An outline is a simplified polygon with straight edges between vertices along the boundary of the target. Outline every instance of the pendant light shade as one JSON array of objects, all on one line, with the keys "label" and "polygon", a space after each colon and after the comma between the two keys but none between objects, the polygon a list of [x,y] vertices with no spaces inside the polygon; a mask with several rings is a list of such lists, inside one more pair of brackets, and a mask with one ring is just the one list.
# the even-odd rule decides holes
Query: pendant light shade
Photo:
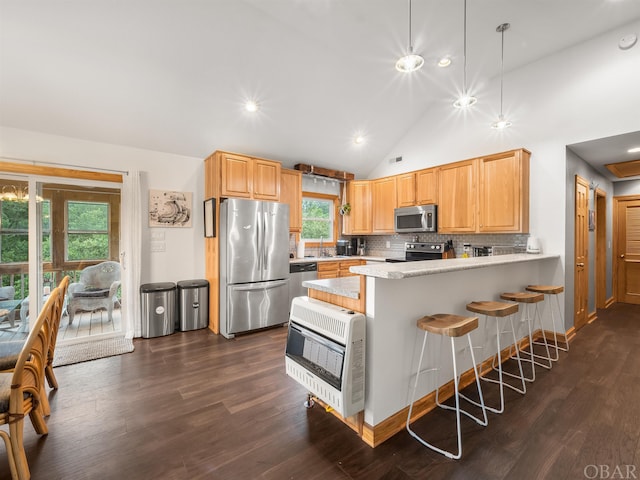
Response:
[{"label": "pendant light shade", "polygon": [[496,32],[501,33],[501,65],[500,88],[500,113],[497,120],[490,126],[495,129],[502,129],[510,127],[512,124],[509,120],[505,119],[503,112],[503,88],[504,54],[504,32],[511,27],[509,23],[503,23],[496,28]]},{"label": "pendant light shade", "polygon": [[399,58],[394,66],[399,72],[408,73],[418,70],[424,65],[424,58],[413,51],[411,28],[411,0],[409,0],[409,44],[407,54]]},{"label": "pendant light shade", "polygon": [[463,40],[463,88],[461,96],[453,103],[456,108],[466,108],[474,105],[477,101],[476,97],[468,94],[466,83],[466,67],[467,45],[467,4],[466,0],[464,0]]}]

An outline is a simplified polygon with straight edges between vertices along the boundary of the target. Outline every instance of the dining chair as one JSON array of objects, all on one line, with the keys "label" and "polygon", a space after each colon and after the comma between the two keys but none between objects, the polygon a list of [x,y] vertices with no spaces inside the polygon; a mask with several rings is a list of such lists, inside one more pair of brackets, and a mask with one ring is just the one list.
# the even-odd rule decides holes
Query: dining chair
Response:
[{"label": "dining chair", "polygon": [[43,417],[41,400],[44,389],[44,370],[47,360],[51,323],[50,319],[54,310],[55,296],[51,295],[45,304],[29,334],[12,372],[0,372],[0,425],[9,425],[9,432],[0,429],[0,434],[6,446],[10,470],[13,479],[25,480],[31,478],[23,442],[24,417],[28,414],[36,433],[42,435],[48,434],[48,427]]},{"label": "dining chair", "polygon": [[53,362],[56,344],[60,323],[64,308],[64,304],[70,280],[70,276],[65,276],[57,286],[58,294],[54,308],[54,314],[52,315],[51,338],[49,345],[47,363],[45,369],[45,375],[48,383],[51,388],[56,389],[58,388],[58,383],[53,370]]}]

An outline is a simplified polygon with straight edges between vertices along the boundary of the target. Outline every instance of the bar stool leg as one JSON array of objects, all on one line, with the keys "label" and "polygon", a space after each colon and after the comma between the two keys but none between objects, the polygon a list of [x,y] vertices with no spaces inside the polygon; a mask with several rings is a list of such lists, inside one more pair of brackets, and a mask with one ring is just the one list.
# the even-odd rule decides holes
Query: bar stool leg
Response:
[{"label": "bar stool leg", "polygon": [[[561,325],[563,325],[562,318],[562,313],[560,304],[559,299],[559,294],[545,294],[546,303],[550,311],[550,316],[551,316],[554,339],[552,347],[555,351],[555,357],[550,357],[552,361],[558,361],[559,357],[559,351],[569,352],[569,345],[567,341],[566,347],[560,347],[558,342],[554,310],[552,303],[550,299],[551,296],[555,297],[557,309],[558,313],[560,317]],[[542,342],[534,342],[538,345],[542,345]]]},{"label": "bar stool leg", "polygon": [[[494,413],[498,413],[499,414],[504,412],[504,388],[505,386],[519,393],[524,394],[526,393],[526,387],[520,356],[516,347],[516,358],[518,365],[520,376],[515,375],[508,372],[504,372],[502,368],[502,361],[500,340],[501,334],[507,332],[501,332],[497,319],[496,320],[497,353],[492,364],[492,369],[496,370],[496,364],[495,359],[497,355],[497,361],[498,380],[485,377],[480,378],[485,381],[498,384],[500,387],[500,404],[499,408],[486,406],[486,409]],[[522,387],[520,388],[517,387],[505,382],[503,376],[510,376],[520,379]],[[509,315],[513,339],[516,343],[515,331],[513,323],[513,316]]]},{"label": "bar stool leg", "polygon": [[[527,316],[527,320],[529,331],[529,342],[530,344],[529,351],[523,350],[521,353],[529,356],[529,358],[523,358],[522,361],[531,362],[533,373],[533,379],[535,379],[535,365],[548,369],[552,369],[552,362],[553,358],[551,356],[547,340],[544,334],[544,330],[540,314],[536,303],[534,306],[534,317],[532,323],[530,316]],[[542,342],[533,342],[532,333],[535,323],[536,317],[542,333]],[[535,354],[533,351],[533,345],[544,345],[547,354],[546,356]],[[548,363],[546,365],[535,360],[537,358],[547,360]]]},{"label": "bar stool leg", "polygon": [[[462,454],[461,419],[460,414],[461,412],[468,416],[484,427],[488,424],[487,417],[476,365],[471,341],[468,333],[467,336],[471,352],[472,360],[476,377],[476,383],[479,394],[480,403],[483,413],[483,420],[479,419],[460,408],[460,397],[467,399],[464,395],[459,392],[459,376],[457,370],[457,364],[455,348],[454,337],[450,337],[451,350],[453,367],[454,392],[455,400],[455,408],[445,405],[439,403],[439,369],[436,368],[437,373],[436,382],[437,386],[436,391],[436,403],[443,408],[455,410],[456,416],[457,453],[453,453],[440,448],[424,440],[410,428],[410,420],[414,403],[426,345],[428,336],[426,329],[425,332],[416,378],[412,392],[406,424],[406,428],[409,434],[417,440],[423,445],[451,459],[460,459]],[[477,404],[473,400],[472,403]]]}]

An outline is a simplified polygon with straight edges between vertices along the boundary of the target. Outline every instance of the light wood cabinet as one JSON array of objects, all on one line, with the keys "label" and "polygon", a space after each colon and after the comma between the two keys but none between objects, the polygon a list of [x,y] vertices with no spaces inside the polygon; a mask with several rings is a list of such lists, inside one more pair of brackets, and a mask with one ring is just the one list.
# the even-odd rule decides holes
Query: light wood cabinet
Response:
[{"label": "light wood cabinet", "polygon": [[220,184],[220,193],[222,197],[258,199],[276,201],[280,201],[280,176],[281,166],[279,162],[253,158],[246,156],[224,152],[219,152],[220,169],[221,173]]},{"label": "light wood cabinet", "polygon": [[373,215],[372,220],[372,229],[373,233],[394,233],[394,209],[396,208],[397,194],[396,177],[388,177],[372,181],[372,211]]},{"label": "light wood cabinet", "polygon": [[250,198],[253,190],[253,158],[222,152],[219,154],[221,175],[220,182],[221,187],[220,192],[222,197],[246,198]]},{"label": "light wood cabinet", "polygon": [[317,275],[318,279],[334,278],[338,277],[339,266],[339,262],[335,261],[323,261],[318,263]]},{"label": "light wood cabinet", "polygon": [[358,259],[352,260],[330,261],[324,261],[318,262],[318,279],[336,278],[356,275],[349,271],[349,267],[361,265],[366,263],[364,260]]},{"label": "light wood cabinet", "polygon": [[347,187],[347,199],[351,206],[351,210],[349,214],[343,216],[343,233],[351,235],[372,234],[372,211],[371,188],[371,182],[366,179],[361,181],[349,181]]},{"label": "light wood cabinet", "polygon": [[367,262],[360,259],[354,260],[344,260],[339,262],[338,277],[354,276],[358,275],[351,272],[350,273],[349,268],[353,266],[357,266],[365,264]]},{"label": "light wood cabinet", "polygon": [[281,169],[280,196],[280,201],[289,204],[289,228],[290,232],[301,232],[302,228],[302,174],[299,170]]},{"label": "light wood cabinet", "polygon": [[428,169],[421,170],[415,173],[415,177],[416,205],[438,204],[438,175],[439,171],[438,168],[430,168]]},{"label": "light wood cabinet", "polygon": [[397,198],[397,207],[405,207],[417,205],[416,200],[416,173],[414,172],[396,176]]},{"label": "light wood cabinet", "polygon": [[484,157],[478,159],[479,184],[479,208],[478,231],[484,233],[505,233],[509,232],[520,233],[527,233],[529,228],[529,166],[530,152],[522,149],[512,151]]},{"label": "light wood cabinet", "polygon": [[477,161],[473,159],[439,166],[439,193],[438,216],[438,233],[446,233],[476,232],[477,190]]}]

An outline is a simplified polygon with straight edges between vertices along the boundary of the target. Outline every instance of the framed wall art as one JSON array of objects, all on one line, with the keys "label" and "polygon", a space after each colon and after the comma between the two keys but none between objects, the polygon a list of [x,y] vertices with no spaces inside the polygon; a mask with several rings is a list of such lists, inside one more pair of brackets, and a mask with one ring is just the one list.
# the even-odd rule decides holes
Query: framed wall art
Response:
[{"label": "framed wall art", "polygon": [[184,192],[157,190],[149,190],[149,227],[184,228],[188,228],[192,227],[192,214],[193,210],[192,203],[192,192]]}]

